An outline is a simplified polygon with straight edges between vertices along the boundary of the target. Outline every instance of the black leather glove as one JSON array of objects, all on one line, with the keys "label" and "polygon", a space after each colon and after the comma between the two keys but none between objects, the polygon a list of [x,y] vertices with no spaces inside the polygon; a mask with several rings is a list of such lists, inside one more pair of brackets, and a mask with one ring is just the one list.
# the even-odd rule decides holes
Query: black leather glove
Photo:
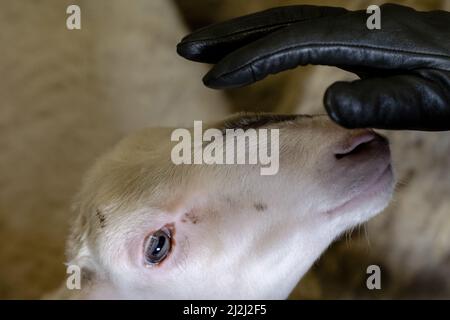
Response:
[{"label": "black leather glove", "polygon": [[381,5],[381,30],[369,30],[366,25],[368,15],[365,10],[351,11],[341,8],[300,5],[276,8],[237,18],[201,29],[185,37],[176,48],[180,55],[191,60],[216,64],[203,80],[206,85],[213,88],[224,88],[248,85],[265,77],[297,66],[310,64],[335,66],[359,75],[361,79],[353,82],[337,82],[330,86],[325,93],[324,102],[327,111],[333,120],[347,128],[368,127],[387,129],[440,130],[450,130],[450,13],[443,11],[419,12],[407,7],[391,4]]}]

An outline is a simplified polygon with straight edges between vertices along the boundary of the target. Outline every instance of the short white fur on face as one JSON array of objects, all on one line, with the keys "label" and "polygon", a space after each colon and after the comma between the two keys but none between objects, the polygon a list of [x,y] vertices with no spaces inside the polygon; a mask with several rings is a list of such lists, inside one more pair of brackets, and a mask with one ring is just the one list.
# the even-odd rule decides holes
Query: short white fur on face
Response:
[{"label": "short white fur on face", "polygon": [[[394,185],[388,142],[370,130],[345,130],[335,125],[325,117],[300,116],[295,119],[280,121],[267,121],[259,127],[280,129],[280,157],[279,172],[272,176],[260,175],[259,165],[174,165],[169,158],[173,144],[169,138],[173,128],[154,128],[144,130],[123,140],[117,147],[100,159],[87,174],[76,205],[78,213],[68,245],[69,264],[77,264],[82,268],[83,276],[82,288],[75,298],[194,299],[285,299],[303,275],[333,240],[346,230],[364,222],[385,208],[391,197]],[[171,233],[171,248],[166,258],[158,264],[149,265],[144,258],[144,246],[149,236],[163,227]]]}]

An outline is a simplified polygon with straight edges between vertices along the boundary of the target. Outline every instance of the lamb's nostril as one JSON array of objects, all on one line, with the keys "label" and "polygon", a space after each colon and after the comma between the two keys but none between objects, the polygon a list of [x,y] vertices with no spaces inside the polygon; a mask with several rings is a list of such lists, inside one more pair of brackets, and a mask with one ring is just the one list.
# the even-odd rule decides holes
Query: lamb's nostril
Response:
[{"label": "lamb's nostril", "polygon": [[370,130],[366,130],[356,135],[352,135],[346,142],[346,143],[335,152],[335,158],[339,160],[347,156],[351,155],[356,154],[362,151],[373,141],[379,137],[374,131]]}]

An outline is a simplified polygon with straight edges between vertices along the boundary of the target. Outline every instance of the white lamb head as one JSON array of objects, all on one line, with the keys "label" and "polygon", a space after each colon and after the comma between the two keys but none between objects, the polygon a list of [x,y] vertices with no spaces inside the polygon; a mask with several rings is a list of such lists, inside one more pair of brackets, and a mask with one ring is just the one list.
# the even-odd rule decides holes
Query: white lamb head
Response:
[{"label": "white lamb head", "polygon": [[[74,224],[68,247],[69,264],[79,265],[83,274],[82,288],[68,293],[67,297],[79,298],[160,299],[214,299],[218,298],[245,299],[273,299],[286,298],[304,274],[332,241],[346,230],[364,222],[385,208],[392,195],[394,184],[388,141],[370,130],[347,130],[339,127],[323,116],[240,115],[219,123],[212,123],[210,127],[279,129],[279,171],[272,175],[262,175],[258,164],[209,164],[176,165],[171,160],[171,152],[175,143],[170,139],[174,128],[155,128],[147,129],[126,138],[96,163],[86,176],[76,207],[78,216]],[[248,142],[248,153],[255,152],[257,145]]]}]

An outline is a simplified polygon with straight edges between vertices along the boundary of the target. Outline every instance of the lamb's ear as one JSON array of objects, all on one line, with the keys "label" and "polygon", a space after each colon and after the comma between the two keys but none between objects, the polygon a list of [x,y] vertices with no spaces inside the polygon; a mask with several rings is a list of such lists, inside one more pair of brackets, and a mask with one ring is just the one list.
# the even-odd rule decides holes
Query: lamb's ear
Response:
[{"label": "lamb's ear", "polygon": [[66,278],[60,286],[59,288],[43,296],[42,299],[85,299],[91,297],[92,286],[96,277],[95,268],[90,250],[89,249],[87,240],[89,232],[89,229],[86,218],[81,214],[76,217],[71,226],[71,232],[68,239],[66,249],[67,263],[65,264],[67,272]]},{"label": "lamb's ear", "polygon": [[[67,284],[70,285],[69,280],[71,280],[81,288],[74,288],[74,290],[79,290],[84,291],[83,289],[90,287],[97,277],[97,269],[90,249],[88,245],[88,239],[90,232],[89,224],[87,221],[87,217],[81,212],[76,218],[72,225],[70,235],[68,239],[66,250],[66,254],[68,261],[66,264],[68,280]],[[68,278],[78,273],[79,279],[74,278],[70,279]]]}]

